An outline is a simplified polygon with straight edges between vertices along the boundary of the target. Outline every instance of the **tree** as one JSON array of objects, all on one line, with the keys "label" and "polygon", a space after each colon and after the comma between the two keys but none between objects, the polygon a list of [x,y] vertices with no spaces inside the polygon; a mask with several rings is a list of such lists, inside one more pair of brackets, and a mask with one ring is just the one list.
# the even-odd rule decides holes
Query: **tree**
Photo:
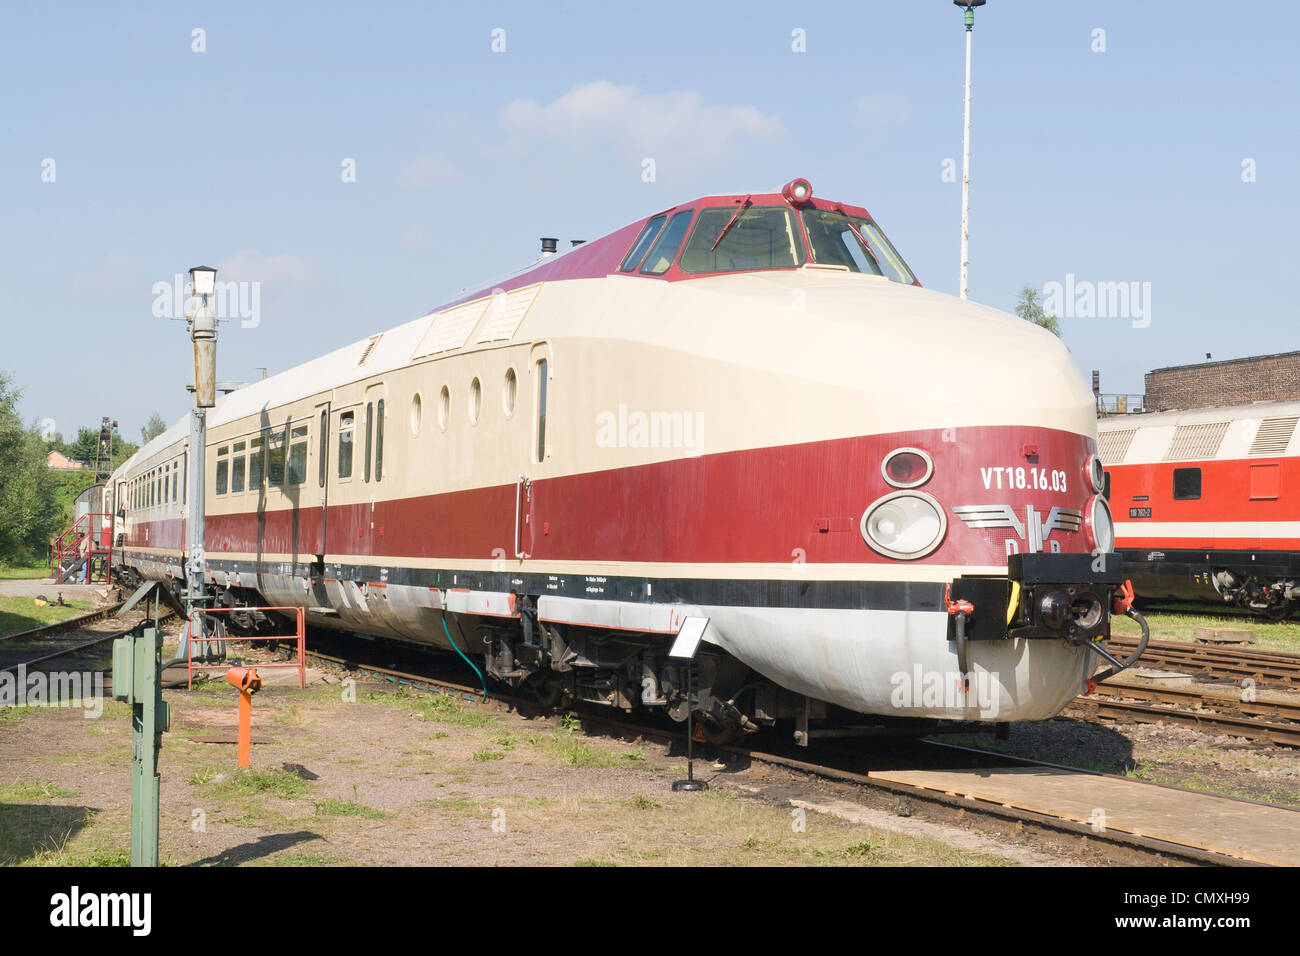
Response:
[{"label": "tree", "polygon": [[1039,299],[1039,293],[1027,283],[1021,290],[1019,300],[1014,311],[1018,316],[1047,330],[1059,337],[1061,330],[1058,318],[1045,312]]},{"label": "tree", "polygon": [[15,388],[11,375],[0,372],[0,557],[21,560],[44,555],[46,546],[57,529],[59,508],[55,500],[55,480],[46,464],[46,442],[35,427],[24,427],[17,408],[21,390]]},{"label": "tree", "polygon": [[157,436],[161,434],[167,429],[167,425],[161,415],[155,411],[150,417],[146,424],[142,428],[142,445],[147,443]]}]

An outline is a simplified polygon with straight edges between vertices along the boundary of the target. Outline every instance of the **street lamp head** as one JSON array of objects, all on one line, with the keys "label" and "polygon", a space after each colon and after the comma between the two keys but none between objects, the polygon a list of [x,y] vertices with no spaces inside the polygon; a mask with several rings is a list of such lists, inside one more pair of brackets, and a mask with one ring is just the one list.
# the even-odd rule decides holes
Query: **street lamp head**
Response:
[{"label": "street lamp head", "polygon": [[954,4],[960,7],[969,8],[983,6],[988,0],[953,0]]},{"label": "street lamp head", "polygon": [[215,287],[215,276],[217,272],[215,268],[204,266],[196,266],[189,270],[194,295],[205,297],[213,294]]}]

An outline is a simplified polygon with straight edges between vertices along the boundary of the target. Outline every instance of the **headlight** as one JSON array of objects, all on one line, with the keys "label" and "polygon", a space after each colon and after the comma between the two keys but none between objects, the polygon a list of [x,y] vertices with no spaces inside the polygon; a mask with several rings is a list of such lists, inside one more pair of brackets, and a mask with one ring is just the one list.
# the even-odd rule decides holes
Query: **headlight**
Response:
[{"label": "headlight", "polygon": [[1105,476],[1104,467],[1097,455],[1091,455],[1085,466],[1085,472],[1091,486],[1095,493],[1099,494],[1103,493],[1105,484]]},{"label": "headlight", "polygon": [[1097,550],[1104,553],[1113,551],[1115,543],[1114,528],[1114,523],[1108,504],[1102,496],[1098,495],[1092,498],[1087,509],[1088,523],[1094,545]]},{"label": "headlight", "polygon": [[936,500],[924,492],[902,491],[883,496],[866,509],[861,520],[861,532],[866,542],[872,549],[885,556],[905,560],[921,558],[933,551],[941,541],[946,530],[946,516]]}]

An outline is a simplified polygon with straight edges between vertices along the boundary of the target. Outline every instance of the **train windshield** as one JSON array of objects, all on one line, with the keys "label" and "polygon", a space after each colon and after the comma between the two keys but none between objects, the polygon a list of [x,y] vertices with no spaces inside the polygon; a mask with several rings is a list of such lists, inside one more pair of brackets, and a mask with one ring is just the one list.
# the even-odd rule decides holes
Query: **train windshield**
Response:
[{"label": "train windshield", "polygon": [[691,274],[797,268],[805,262],[805,252],[792,211],[788,206],[746,206],[738,210],[727,205],[702,209],[679,260],[679,269]]},{"label": "train windshield", "polygon": [[807,207],[801,213],[808,238],[812,260],[820,264],[844,266],[850,271],[883,276],[897,282],[912,285],[917,281],[902,259],[872,219],[861,217],[851,217],[840,211]]}]

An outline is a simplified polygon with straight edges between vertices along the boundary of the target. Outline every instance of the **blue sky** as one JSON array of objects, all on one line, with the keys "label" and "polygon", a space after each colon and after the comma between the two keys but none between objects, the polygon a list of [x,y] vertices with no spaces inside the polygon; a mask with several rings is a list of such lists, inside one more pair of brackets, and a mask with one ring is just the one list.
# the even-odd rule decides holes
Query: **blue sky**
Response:
[{"label": "blue sky", "polygon": [[[540,235],[590,239],[663,207],[707,193],[774,189],[797,175],[809,178],[818,194],[867,206],[927,287],[957,292],[961,183],[944,179],[944,160],[961,161],[962,13],[947,0],[845,4],[696,3],[264,4],[48,4],[6,9],[0,29],[0,83],[5,127],[0,155],[0,278],[5,288],[0,364],[25,386],[24,417],[53,420],[65,435],[111,414],[131,439],[154,409],[172,422],[187,409],[190,353],[183,324],[153,316],[154,284],[199,263],[221,266],[221,278],[260,283],[260,325],[221,327],[219,378],[248,381],[262,365],[274,372],[423,313],[460,290],[531,261]],[[1292,229],[1300,211],[1300,107],[1292,4],[991,1],[976,14],[970,298],[1010,310],[1023,283],[1150,282],[1150,318],[1066,316],[1063,337],[1083,371],[1100,368],[1104,392],[1141,392],[1143,371],[1166,365],[1298,348],[1292,288],[1300,277]],[[1009,358],[1006,368],[972,372],[1016,377],[1032,392],[1035,372]],[[642,159],[655,159],[655,182],[642,181]],[[806,53],[792,50],[794,30],[804,30]],[[192,52],[194,29],[203,29],[205,52]],[[492,51],[495,29],[504,30],[505,52]],[[347,159],[355,161],[355,183],[340,176]]]}]

